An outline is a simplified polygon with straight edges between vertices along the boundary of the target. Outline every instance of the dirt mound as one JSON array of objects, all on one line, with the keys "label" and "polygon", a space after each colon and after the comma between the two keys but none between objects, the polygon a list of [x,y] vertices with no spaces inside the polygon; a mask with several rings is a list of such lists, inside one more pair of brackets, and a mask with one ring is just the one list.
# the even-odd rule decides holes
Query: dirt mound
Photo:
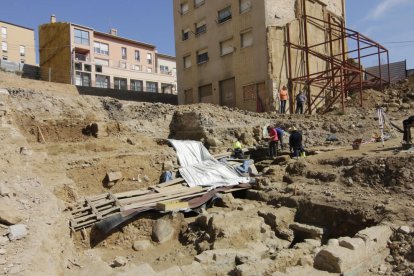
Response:
[{"label": "dirt mound", "polygon": [[414,156],[407,156],[403,156],[383,158],[364,158],[361,160],[356,162],[348,169],[344,169],[344,177],[351,178],[356,183],[362,185],[367,185],[373,187],[395,188],[399,187],[405,189],[414,189],[414,172],[412,169],[412,165],[414,161]]},{"label": "dirt mound", "polygon": [[[393,84],[386,88],[385,88],[383,92],[372,89],[368,89],[363,91],[363,108],[375,108],[379,106],[383,107],[387,113],[390,113],[394,116],[398,117],[405,116],[406,112],[408,112],[414,108],[414,78],[410,77],[409,79],[403,80]],[[360,105],[360,93],[351,93],[350,97],[346,103],[347,107],[352,109],[349,111],[359,112],[357,111],[363,110],[359,107]]]}]

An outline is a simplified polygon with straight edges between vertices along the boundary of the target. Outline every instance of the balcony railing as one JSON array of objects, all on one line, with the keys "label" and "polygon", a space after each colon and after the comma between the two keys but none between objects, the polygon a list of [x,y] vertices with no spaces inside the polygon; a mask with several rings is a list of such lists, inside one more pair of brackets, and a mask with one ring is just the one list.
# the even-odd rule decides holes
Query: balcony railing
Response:
[{"label": "balcony railing", "polygon": [[89,61],[89,56],[87,55],[82,54],[78,53],[75,53],[75,60],[80,61]]}]

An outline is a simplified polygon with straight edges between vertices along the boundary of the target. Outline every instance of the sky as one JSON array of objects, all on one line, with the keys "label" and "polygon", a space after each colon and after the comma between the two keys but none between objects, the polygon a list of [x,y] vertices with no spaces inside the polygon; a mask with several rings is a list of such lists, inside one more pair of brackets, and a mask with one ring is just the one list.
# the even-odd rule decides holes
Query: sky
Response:
[{"label": "sky", "polygon": [[[36,45],[38,44],[37,35],[37,26],[49,22],[50,14],[55,14],[58,21],[72,22],[90,27],[103,32],[108,32],[110,28],[117,28],[120,36],[155,45],[160,53],[171,55],[175,56],[173,13],[173,0],[70,0],[19,0],[7,1],[7,5],[1,4],[0,0],[0,20],[6,21],[32,28],[36,30]],[[390,57],[391,61],[407,60],[408,69],[414,68],[414,8],[414,0],[347,0],[347,24],[348,28],[358,31],[376,41],[390,50]],[[365,66],[375,65],[373,60],[367,60]]]}]

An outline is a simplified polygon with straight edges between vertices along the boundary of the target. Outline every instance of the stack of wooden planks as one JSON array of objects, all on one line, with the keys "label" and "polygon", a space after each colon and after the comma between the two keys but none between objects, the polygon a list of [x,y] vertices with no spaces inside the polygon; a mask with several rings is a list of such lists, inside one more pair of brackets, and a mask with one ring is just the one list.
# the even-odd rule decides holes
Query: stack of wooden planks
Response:
[{"label": "stack of wooden planks", "polygon": [[[192,199],[196,202],[204,199],[211,188],[212,187],[189,187],[186,183],[183,178],[179,178],[143,189],[119,193],[114,194],[110,192],[95,196],[86,197],[72,206],[71,211],[70,227],[73,232],[87,228],[103,220],[119,214],[123,215],[136,210],[143,210],[158,209],[161,211],[169,211],[172,206],[185,206],[185,204],[180,204],[180,202],[188,201]],[[234,187],[230,187],[219,192],[230,192],[242,189],[248,189],[250,185],[241,186],[237,185]],[[230,164],[234,166],[240,165],[240,161],[238,162],[231,161]],[[217,157],[223,157],[230,156],[228,152]]]}]

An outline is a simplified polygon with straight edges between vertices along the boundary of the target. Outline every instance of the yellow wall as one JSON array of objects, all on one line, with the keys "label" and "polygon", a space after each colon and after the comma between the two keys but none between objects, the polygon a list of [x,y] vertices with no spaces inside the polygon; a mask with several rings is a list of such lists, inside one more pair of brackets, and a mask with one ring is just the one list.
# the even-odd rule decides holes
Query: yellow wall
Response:
[{"label": "yellow wall", "polygon": [[39,38],[40,58],[41,80],[71,84],[71,60],[70,37],[70,23],[54,23],[52,24],[46,24],[39,26]]},{"label": "yellow wall", "polygon": [[[19,62],[24,61],[24,63],[32,65],[36,65],[36,55],[34,34],[33,30],[0,21],[0,58],[7,57],[8,61]],[[1,28],[4,27],[7,29],[7,37],[8,38],[4,39],[1,34]],[[2,42],[6,42],[8,50],[5,52],[2,51],[1,46]],[[20,55],[20,46],[25,46],[25,55],[23,56]]]}]

